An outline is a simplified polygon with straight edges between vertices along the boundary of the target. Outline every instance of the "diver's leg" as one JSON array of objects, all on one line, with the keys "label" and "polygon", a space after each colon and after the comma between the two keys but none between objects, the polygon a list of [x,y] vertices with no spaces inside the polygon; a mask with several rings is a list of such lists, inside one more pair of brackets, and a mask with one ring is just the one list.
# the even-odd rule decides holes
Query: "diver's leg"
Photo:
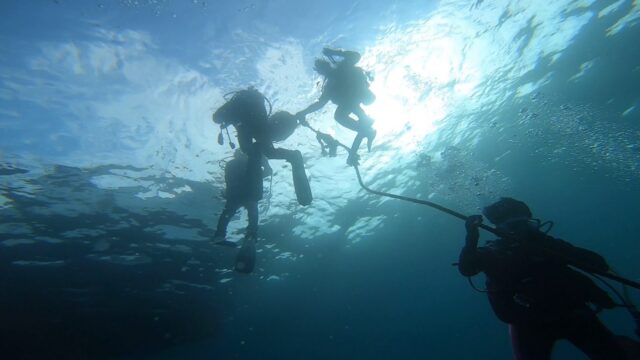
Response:
[{"label": "diver's leg", "polygon": [[292,164],[297,164],[302,161],[302,156],[300,150],[292,150],[274,147],[271,143],[267,145],[263,144],[261,146],[262,153],[269,159],[274,159],[285,160]]},{"label": "diver's leg", "polygon": [[311,202],[313,197],[304,166],[304,161],[301,152],[298,150],[292,150],[276,148],[271,145],[263,147],[263,151],[265,156],[270,159],[283,159],[292,164],[292,173],[294,186],[298,202],[302,205],[309,205]]},{"label": "diver's leg", "polygon": [[363,134],[363,136],[367,138],[367,148],[370,153],[374,138],[375,139],[377,134],[376,130],[373,127],[374,120],[366,114],[359,104],[358,106],[354,107],[353,112],[358,118],[358,121],[360,128],[359,134]]},{"label": "diver's leg", "polygon": [[257,238],[258,214],[258,210],[257,201],[248,200],[243,203],[243,206],[247,209],[248,215],[248,222],[247,231],[242,243],[242,248],[237,252],[234,269],[239,272],[244,273],[251,273],[255,267],[256,257],[256,250],[255,245]]},{"label": "diver's leg", "polygon": [[624,350],[616,340],[614,335],[597,317],[590,309],[584,309],[583,313],[577,316],[571,318],[571,323],[567,325],[567,331],[566,338],[573,344],[587,355],[590,359],[601,360],[622,360],[627,358]]},{"label": "diver's leg", "polygon": [[258,206],[258,202],[250,200],[245,203],[245,208],[247,209],[248,217],[248,224],[246,234],[246,236],[257,239],[257,235],[259,216]]},{"label": "diver's leg", "polygon": [[358,132],[361,130],[360,124],[353,118],[349,115],[352,113],[351,109],[345,106],[338,106],[335,111],[334,115],[334,119],[341,125],[353,131]]},{"label": "diver's leg", "polygon": [[231,219],[235,214],[240,206],[236,201],[226,200],[225,207],[219,217],[216,231],[214,235],[214,241],[219,241],[223,240],[226,236],[227,228],[229,223]]},{"label": "diver's leg", "polygon": [[358,165],[359,156],[357,153],[362,141],[365,137],[362,132],[358,132],[355,137],[353,141],[352,145],[350,149],[349,156],[347,160],[347,164],[350,165]]},{"label": "diver's leg", "polygon": [[246,177],[249,181],[249,194],[247,194],[247,198],[258,200],[262,199],[263,193],[262,161],[262,149],[260,143],[253,143],[250,148],[250,151],[248,155],[248,159]]},{"label": "diver's leg", "polygon": [[359,157],[357,153],[362,141],[364,138],[364,133],[362,132],[361,125],[354,119],[349,115],[353,112],[348,107],[344,106],[338,106],[335,111],[334,116],[335,120],[341,125],[349,129],[357,132],[349,152],[349,155],[347,161],[347,165],[357,165]]},{"label": "diver's leg", "polygon": [[[357,165],[359,157],[357,153],[364,138],[368,138],[367,147],[370,152],[373,139],[376,135],[375,130],[371,127],[373,120],[367,116],[359,106],[350,107],[338,106],[334,115],[336,121],[345,127],[357,132],[356,136],[353,141],[347,161],[347,165]],[[350,116],[351,112],[358,116],[359,120],[357,121]]]},{"label": "diver's leg", "polygon": [[555,340],[549,332],[534,326],[521,326],[509,325],[509,330],[511,338],[514,357],[517,360],[550,360],[553,345]]},{"label": "diver's leg", "polygon": [[361,131],[364,131],[369,129],[373,126],[374,120],[365,113],[364,109],[362,109],[362,107],[358,105],[358,106],[353,107],[352,112],[357,116],[359,125],[361,129]]}]

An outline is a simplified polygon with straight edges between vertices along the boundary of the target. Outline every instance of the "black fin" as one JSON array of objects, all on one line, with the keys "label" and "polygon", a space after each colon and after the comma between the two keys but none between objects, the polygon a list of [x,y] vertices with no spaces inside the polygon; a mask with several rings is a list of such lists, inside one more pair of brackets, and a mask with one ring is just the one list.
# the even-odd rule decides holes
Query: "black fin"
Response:
[{"label": "black fin", "polygon": [[298,153],[300,158],[292,163],[292,167],[293,181],[297,199],[300,205],[305,206],[311,204],[313,198],[312,193],[306,173],[303,162],[301,154]]},{"label": "black fin", "polygon": [[242,247],[239,251],[236,257],[235,271],[248,274],[252,272],[255,268],[256,256],[255,240],[246,239]]}]

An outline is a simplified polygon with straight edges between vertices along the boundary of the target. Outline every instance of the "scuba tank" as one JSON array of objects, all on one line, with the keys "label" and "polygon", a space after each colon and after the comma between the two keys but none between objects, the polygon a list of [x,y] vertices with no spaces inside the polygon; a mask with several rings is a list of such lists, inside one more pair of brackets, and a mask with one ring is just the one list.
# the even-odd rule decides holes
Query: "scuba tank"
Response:
[{"label": "scuba tank", "polygon": [[294,133],[295,129],[297,128],[298,122],[294,115],[288,112],[284,111],[279,111],[270,116],[268,123],[269,123],[269,134],[272,141],[277,142],[286,140],[290,136]]}]

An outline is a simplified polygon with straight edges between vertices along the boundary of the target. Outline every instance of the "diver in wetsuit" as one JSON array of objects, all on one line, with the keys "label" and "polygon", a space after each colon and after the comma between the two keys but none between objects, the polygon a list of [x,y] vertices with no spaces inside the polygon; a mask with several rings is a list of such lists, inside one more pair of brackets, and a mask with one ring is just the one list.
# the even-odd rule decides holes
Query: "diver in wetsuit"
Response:
[{"label": "diver in wetsuit", "polygon": [[562,338],[568,340],[592,359],[615,360],[628,358],[621,340],[632,343],[637,350],[638,343],[628,338],[616,336],[598,319],[597,314],[588,304],[593,305],[600,309],[610,309],[618,306],[606,292],[601,289],[587,276],[569,267],[569,265],[602,273],[609,271],[608,263],[599,255],[591,251],[574,246],[562,240],[551,237],[541,230],[541,226],[532,219],[532,214],[526,203],[510,198],[503,199],[485,208],[483,214],[505,235],[478,248],[479,228],[483,217],[479,215],[470,216],[466,222],[466,243],[460,254],[459,270],[462,275],[470,277],[481,272],[485,272],[487,292],[492,307],[497,317],[509,325],[515,357],[520,360],[539,360],[550,359],[554,343]]},{"label": "diver in wetsuit", "polygon": [[[305,125],[305,116],[322,108],[331,100],[337,107],[334,114],[335,120],[341,125],[358,133],[352,144],[347,163],[351,165],[357,165],[359,157],[357,153],[363,139],[367,137],[367,145],[369,152],[377,132],[371,127],[374,121],[362,109],[361,104],[369,105],[375,100],[375,96],[370,90],[367,76],[361,68],[355,66],[362,56],[358,52],[324,48],[322,53],[334,62],[335,66],[325,59],[316,59],[314,68],[319,74],[325,77],[325,81],[320,98],[303,110],[294,115]],[[332,56],[338,56],[344,58],[340,62],[335,62]],[[351,114],[355,115],[357,119],[351,118]]]},{"label": "diver in wetsuit", "polygon": [[[261,173],[261,159],[263,155],[269,159],[283,159],[292,164],[293,181],[298,202],[302,205],[309,205],[312,200],[312,195],[304,167],[304,163],[301,152],[297,150],[291,150],[274,147],[272,134],[274,122],[269,122],[271,114],[267,112],[264,95],[252,87],[238,91],[213,114],[213,121],[221,126],[221,129],[226,129],[229,125],[233,125],[237,132],[237,136],[240,148],[248,157],[247,179],[254,179],[251,188],[252,198],[261,199],[263,189]],[[272,117],[280,117],[285,112],[278,112]],[[288,122],[277,121],[276,124],[283,124]]]}]

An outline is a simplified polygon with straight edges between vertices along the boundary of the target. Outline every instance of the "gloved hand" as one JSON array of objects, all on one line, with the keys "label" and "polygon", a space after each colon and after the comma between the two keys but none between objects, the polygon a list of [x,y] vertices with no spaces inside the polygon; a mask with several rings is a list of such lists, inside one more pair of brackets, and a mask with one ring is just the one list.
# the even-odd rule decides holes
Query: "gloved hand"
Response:
[{"label": "gloved hand", "polygon": [[358,154],[351,151],[347,159],[347,165],[350,166],[359,166],[359,160],[360,158]]},{"label": "gloved hand", "polygon": [[330,56],[337,55],[339,51],[328,47],[324,47],[322,51],[323,55],[328,56]]},{"label": "gloved hand", "polygon": [[480,225],[481,225],[483,221],[483,217],[480,215],[472,215],[466,218],[465,225],[467,232],[479,231],[478,229]]},{"label": "gloved hand", "polygon": [[465,226],[467,234],[465,241],[467,246],[476,247],[479,239],[479,227],[482,223],[483,219],[481,215],[470,215],[465,222]]}]

